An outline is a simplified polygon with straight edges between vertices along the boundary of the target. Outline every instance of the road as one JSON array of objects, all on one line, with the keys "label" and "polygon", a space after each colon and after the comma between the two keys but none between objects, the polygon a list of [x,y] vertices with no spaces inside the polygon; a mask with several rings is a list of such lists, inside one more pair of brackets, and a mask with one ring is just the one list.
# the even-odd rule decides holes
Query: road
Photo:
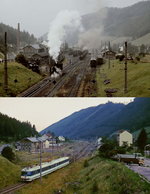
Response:
[{"label": "road", "polygon": [[145,165],[144,166],[132,165],[128,165],[128,168],[132,170],[140,175],[144,176],[150,183],[150,159],[145,159]]}]

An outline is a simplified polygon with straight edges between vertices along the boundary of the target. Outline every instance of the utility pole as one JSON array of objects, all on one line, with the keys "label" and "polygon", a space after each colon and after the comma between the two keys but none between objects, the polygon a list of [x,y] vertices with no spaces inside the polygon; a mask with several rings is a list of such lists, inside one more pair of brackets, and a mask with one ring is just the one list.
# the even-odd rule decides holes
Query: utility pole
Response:
[{"label": "utility pole", "polygon": [[105,60],[106,58],[106,41],[105,43]]},{"label": "utility pole", "polygon": [[42,185],[42,141],[40,140],[39,139],[40,143],[40,182]]},{"label": "utility pole", "polygon": [[17,53],[19,53],[20,47],[20,23],[18,23],[17,36]]},{"label": "utility pole", "polygon": [[128,73],[127,70],[128,72],[127,59],[127,55],[128,45],[126,41],[125,43],[125,82],[124,93],[127,93],[128,91],[128,82],[127,84],[128,79],[127,74]]},{"label": "utility pole", "polygon": [[109,56],[108,61],[108,67],[110,70],[110,40],[109,42],[109,54],[108,58]]},{"label": "utility pole", "polygon": [[8,86],[8,73],[7,60],[7,32],[5,32],[5,38],[4,36],[5,42],[5,44],[4,48],[5,46],[4,57],[4,89],[7,94]]}]

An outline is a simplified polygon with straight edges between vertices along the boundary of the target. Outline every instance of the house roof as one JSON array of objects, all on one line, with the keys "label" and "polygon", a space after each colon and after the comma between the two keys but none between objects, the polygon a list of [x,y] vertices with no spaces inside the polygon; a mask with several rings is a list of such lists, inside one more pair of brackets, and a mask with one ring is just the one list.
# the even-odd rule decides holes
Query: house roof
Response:
[{"label": "house roof", "polygon": [[127,132],[131,134],[128,130],[122,130],[124,129],[120,130],[119,130],[110,135],[110,138],[115,138],[122,133],[126,131]]},{"label": "house roof", "polygon": [[27,137],[29,138],[24,138],[34,143],[38,142],[38,139],[35,137]]},{"label": "house roof", "polygon": [[23,49],[27,47],[32,47],[37,50],[41,48],[40,47],[38,44],[33,44],[31,45],[29,44],[24,47],[23,48]]}]

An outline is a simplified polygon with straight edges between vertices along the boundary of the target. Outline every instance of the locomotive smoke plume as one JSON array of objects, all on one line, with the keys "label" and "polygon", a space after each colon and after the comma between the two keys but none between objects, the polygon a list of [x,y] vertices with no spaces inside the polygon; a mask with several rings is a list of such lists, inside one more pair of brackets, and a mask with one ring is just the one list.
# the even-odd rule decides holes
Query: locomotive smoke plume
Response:
[{"label": "locomotive smoke plume", "polygon": [[96,12],[94,12],[95,16],[93,16],[92,21],[88,20],[88,16],[87,19],[84,15],[83,18],[84,27],[86,30],[84,32],[80,33],[78,41],[77,46],[84,48],[90,49],[99,48],[101,44],[102,41],[109,41],[109,37],[106,36],[104,32],[104,26],[103,22],[107,16],[107,9],[105,8],[101,8],[100,6],[100,10]]},{"label": "locomotive smoke plume", "polygon": [[65,41],[68,37],[67,37],[69,32],[73,33],[74,32],[78,31],[82,31],[83,29],[81,22],[81,18],[79,13],[76,11],[70,11],[66,10],[61,12],[60,12],[52,22],[50,25],[50,28],[48,36],[48,45],[50,49],[49,52],[50,54],[56,62],[59,55],[61,46]]}]

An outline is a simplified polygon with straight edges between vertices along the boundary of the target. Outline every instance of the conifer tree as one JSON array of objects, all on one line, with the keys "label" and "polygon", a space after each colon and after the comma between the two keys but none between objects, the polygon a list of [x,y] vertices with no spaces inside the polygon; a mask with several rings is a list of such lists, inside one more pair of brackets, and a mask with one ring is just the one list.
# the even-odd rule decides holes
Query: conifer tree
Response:
[{"label": "conifer tree", "polygon": [[147,143],[147,134],[145,130],[146,129],[142,129],[142,131],[141,131],[137,140],[137,145],[140,150],[143,151],[145,146]]}]

